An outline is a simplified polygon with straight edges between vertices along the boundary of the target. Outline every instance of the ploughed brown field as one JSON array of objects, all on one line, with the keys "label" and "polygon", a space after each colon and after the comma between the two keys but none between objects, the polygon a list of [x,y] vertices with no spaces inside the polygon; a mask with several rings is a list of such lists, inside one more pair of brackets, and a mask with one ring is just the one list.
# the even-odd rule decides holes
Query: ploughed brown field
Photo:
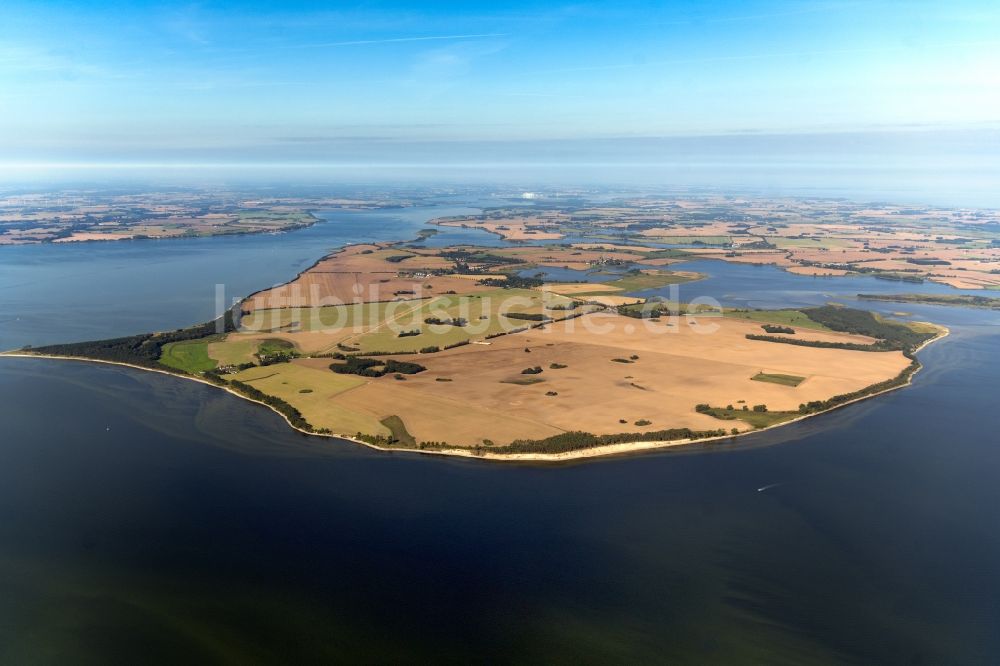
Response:
[{"label": "ploughed brown field", "polygon": [[[473,280],[455,274],[433,275],[433,271],[454,266],[440,257],[376,245],[354,245],[347,248],[321,261],[288,283],[259,293],[246,300],[244,310],[298,307],[314,307],[361,302],[381,302],[397,300],[407,300],[450,293],[467,293],[486,289]],[[400,257],[407,257],[401,260],[392,261]]]}]

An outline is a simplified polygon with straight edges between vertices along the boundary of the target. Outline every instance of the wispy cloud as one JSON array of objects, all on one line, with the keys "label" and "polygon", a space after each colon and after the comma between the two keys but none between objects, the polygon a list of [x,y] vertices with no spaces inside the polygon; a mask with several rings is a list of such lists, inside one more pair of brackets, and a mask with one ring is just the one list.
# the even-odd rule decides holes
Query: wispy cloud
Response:
[{"label": "wispy cloud", "polygon": [[[913,51],[915,46],[888,46],[886,47],[835,49],[807,51],[797,51],[739,54],[724,56],[716,56],[649,61],[561,68],[539,70],[532,73],[540,74],[633,69],[637,68],[721,62],[762,60],[771,59],[815,57],[848,55],[884,54]],[[932,47],[941,48],[957,48],[975,46],[1000,46],[1000,41],[993,40],[929,44],[922,44],[920,48],[925,49]]]},{"label": "wispy cloud", "polygon": [[562,99],[586,99],[585,95],[558,93],[531,92],[513,91],[505,92],[498,94],[509,97],[547,98]]},{"label": "wispy cloud", "polygon": [[479,39],[505,37],[507,33],[479,33],[477,34],[425,36],[417,36],[377,39],[355,40],[334,42],[288,45],[289,48],[327,48],[368,45],[390,44],[399,43]]},{"label": "wispy cloud", "polygon": [[480,41],[470,40],[464,40],[442,45],[420,51],[412,61],[405,83],[413,89],[419,90],[422,97],[428,99],[443,93],[445,89],[456,85],[458,81],[471,73],[477,61],[505,50],[508,45],[505,40]]},{"label": "wispy cloud", "polygon": [[212,43],[211,35],[213,31],[210,21],[201,7],[196,4],[190,4],[176,8],[172,8],[163,16],[162,28],[168,33],[188,43],[205,46]]},{"label": "wispy cloud", "polygon": [[391,140],[395,137],[387,136],[289,136],[285,137],[276,137],[274,141],[280,143],[305,144],[303,143],[332,143],[344,141],[384,141]]},{"label": "wispy cloud", "polygon": [[104,68],[81,61],[77,59],[55,53],[51,50],[11,44],[0,46],[0,76],[4,73],[49,73],[71,78],[88,76],[89,77],[108,76],[109,72]]}]

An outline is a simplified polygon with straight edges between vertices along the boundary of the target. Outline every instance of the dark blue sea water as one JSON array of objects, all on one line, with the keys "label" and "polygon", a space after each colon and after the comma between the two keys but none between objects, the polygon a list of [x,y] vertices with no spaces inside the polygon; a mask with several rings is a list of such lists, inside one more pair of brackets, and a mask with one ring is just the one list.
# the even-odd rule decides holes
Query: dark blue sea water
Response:
[{"label": "dark blue sea water", "polygon": [[[545,661],[551,662],[995,664],[1000,656],[1000,417],[996,412],[1000,370],[1000,322],[995,312],[883,302],[869,305],[947,324],[953,334],[919,353],[925,366],[908,389],[725,445],[555,466],[502,465],[377,452],[294,433],[276,414],[207,386],[167,376],[87,363],[0,358],[0,663],[396,662]],[[181,326],[213,316],[215,282],[235,296],[286,279],[338,243],[414,235],[424,218],[448,212],[330,214],[327,223],[287,235],[67,247],[37,246],[0,255],[3,347]],[[682,287],[730,304],[773,307],[849,300],[857,291],[891,291],[895,283],[811,278],[760,268],[706,261],[680,266],[713,276]]]}]

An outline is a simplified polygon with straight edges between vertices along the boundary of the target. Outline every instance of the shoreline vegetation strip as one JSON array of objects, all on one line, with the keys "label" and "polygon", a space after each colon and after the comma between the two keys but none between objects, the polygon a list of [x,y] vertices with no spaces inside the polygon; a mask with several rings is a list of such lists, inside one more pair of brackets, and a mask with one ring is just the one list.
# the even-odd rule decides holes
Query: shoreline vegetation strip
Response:
[{"label": "shoreline vegetation strip", "polygon": [[731,440],[777,428],[825,413],[911,385],[914,376],[923,368],[914,355],[930,344],[949,336],[948,327],[938,326],[938,333],[910,351],[911,364],[896,377],[855,392],[858,396],[825,407],[816,411],[806,412],[768,426],[737,433],[707,434],[703,437],[651,440],[614,441],[595,443],[589,446],[561,451],[502,451],[508,447],[444,448],[403,447],[380,444],[353,435],[317,432],[300,427],[275,405],[238,391],[229,384],[219,384],[204,378],[163,368],[95,358],[49,354],[20,350],[0,352],[0,356],[49,359],[108,364],[163,374],[194,381],[226,391],[235,396],[269,408],[282,417],[291,428],[303,434],[344,440],[383,452],[401,452],[460,457],[495,461],[556,462],[595,457],[605,457],[679,446],[689,446],[724,440]]}]

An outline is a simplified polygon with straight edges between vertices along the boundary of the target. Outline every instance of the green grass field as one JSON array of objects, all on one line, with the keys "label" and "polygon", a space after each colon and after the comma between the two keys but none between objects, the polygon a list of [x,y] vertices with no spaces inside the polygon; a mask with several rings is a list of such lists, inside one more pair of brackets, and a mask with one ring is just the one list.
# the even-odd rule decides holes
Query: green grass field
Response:
[{"label": "green grass field", "polygon": [[366,380],[358,376],[338,374],[327,370],[308,367],[293,362],[251,368],[234,375],[235,379],[249,384],[266,393],[280,398],[294,405],[315,428],[328,428],[336,433],[352,435],[358,432],[388,435],[390,431],[372,416],[339,406],[331,398],[338,394],[365,384]]},{"label": "green grass field", "polygon": [[831,330],[824,325],[814,321],[798,310],[724,310],[724,317],[742,319],[764,323],[769,323],[825,331]]},{"label": "green grass field", "polygon": [[[680,284],[690,282],[701,278],[687,275],[680,275],[666,270],[648,273],[627,274],[620,278],[609,282],[600,283],[601,285],[613,287],[624,293],[649,290],[663,287],[672,284]],[[574,296],[608,295],[614,293],[606,290],[596,290],[592,292],[583,292],[575,293]]]},{"label": "green grass field", "polygon": [[278,354],[284,352],[289,352],[295,349],[295,345],[291,342],[287,340],[276,338],[271,338],[260,341],[258,349],[258,353],[265,355]]},{"label": "green grass field", "polygon": [[389,429],[393,438],[403,445],[408,446],[412,446],[416,445],[416,440],[407,430],[404,423],[401,418],[396,415],[391,415],[381,420],[382,425]]},{"label": "green grass field", "polygon": [[803,377],[785,374],[759,373],[751,378],[751,380],[765,382],[773,383],[786,386],[795,387],[802,383],[806,379]]},{"label": "green grass field", "polygon": [[690,253],[678,248],[657,248],[643,253],[644,257],[649,259],[668,258],[680,258],[690,256]]},{"label": "green grass field", "polygon": [[[426,301],[395,318],[392,323],[350,339],[347,344],[359,347],[363,352],[385,351],[390,352],[412,352],[435,345],[439,348],[508,331],[537,323],[503,316],[506,312],[541,314],[557,319],[562,316],[560,311],[545,310],[545,305],[567,305],[573,300],[554,294],[526,289],[496,289],[469,295],[447,295]],[[460,318],[466,320],[465,326],[425,323],[427,317],[448,321]],[[399,337],[399,331],[421,330],[418,335]]]},{"label": "green grass field", "polygon": [[426,301],[396,301],[388,302],[338,305],[310,308],[294,308],[260,309],[243,318],[240,329],[247,332],[298,331],[324,331],[342,329],[368,328],[376,326],[388,317],[392,317],[411,310]]},{"label": "green grass field", "polygon": [[211,338],[204,338],[196,340],[187,340],[170,343],[164,346],[159,361],[163,365],[192,374],[197,374],[217,367],[217,361],[208,355],[208,344],[219,340],[214,335]]},{"label": "green grass field", "polygon": [[216,360],[219,365],[237,365],[243,363],[255,361],[253,355],[257,350],[259,341],[242,339],[231,334],[223,341],[209,344],[208,351],[210,357]]},{"label": "green grass field", "polygon": [[729,236],[718,235],[714,236],[668,235],[656,236],[643,237],[648,241],[653,241],[666,244],[690,245],[694,244],[713,245],[729,245],[733,239]]},{"label": "green grass field", "polygon": [[713,408],[703,413],[705,413],[721,420],[741,420],[756,428],[763,428],[783,422],[799,416],[799,413],[794,411],[780,411],[758,412],[750,410],[718,408]]}]

